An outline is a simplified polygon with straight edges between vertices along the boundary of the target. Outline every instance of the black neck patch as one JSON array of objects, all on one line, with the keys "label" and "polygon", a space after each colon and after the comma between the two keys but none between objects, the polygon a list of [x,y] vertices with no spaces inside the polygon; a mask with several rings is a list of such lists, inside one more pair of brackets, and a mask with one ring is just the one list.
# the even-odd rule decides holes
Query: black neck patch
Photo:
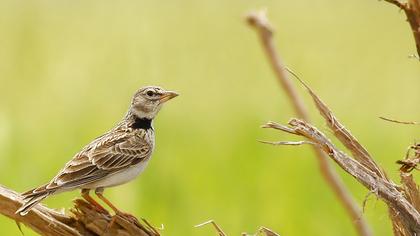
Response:
[{"label": "black neck patch", "polygon": [[153,129],[151,123],[152,125],[152,121],[151,119],[135,117],[134,123],[130,126],[134,129],[145,129],[143,130]]}]

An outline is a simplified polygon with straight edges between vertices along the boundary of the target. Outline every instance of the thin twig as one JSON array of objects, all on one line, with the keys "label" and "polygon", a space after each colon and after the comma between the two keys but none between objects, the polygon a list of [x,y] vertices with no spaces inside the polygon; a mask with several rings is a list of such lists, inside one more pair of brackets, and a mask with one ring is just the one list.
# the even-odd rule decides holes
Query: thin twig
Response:
[{"label": "thin twig", "polygon": [[308,144],[313,145],[317,145],[314,143],[306,140],[300,141],[279,141],[275,142],[267,141],[260,141],[262,140],[258,141],[265,144],[277,145],[292,146],[298,146]]},{"label": "thin twig", "polygon": [[271,25],[266,15],[266,10],[261,10],[259,11],[254,11],[248,14],[246,18],[249,24],[255,28],[259,34],[262,43],[268,58],[270,62],[270,65],[274,71],[278,79],[278,81],[281,85],[293,107],[298,117],[307,120],[309,119],[307,110],[304,104],[302,98],[298,94],[292,83],[288,78],[288,73],[285,69],[284,63],[281,58],[276,51],[276,48],[273,39],[273,30]]},{"label": "thin twig", "polygon": [[396,6],[400,9],[404,11],[407,17],[407,20],[409,23],[415,40],[417,52],[418,54],[417,58],[419,58],[420,54],[420,0],[409,0],[405,3],[403,3],[397,0],[384,0],[387,2],[392,4]]},{"label": "thin twig", "polygon": [[209,224],[213,225],[213,226],[216,230],[219,235],[220,236],[226,236],[226,235],[221,228],[217,224],[214,220],[211,220],[204,222],[194,226],[195,227],[201,227]]},{"label": "thin twig", "polygon": [[[277,52],[273,39],[273,29],[266,15],[266,11],[264,10],[251,12],[247,15],[246,19],[249,24],[257,30],[259,36],[265,52],[276,75],[280,84],[287,95],[298,117],[302,118],[304,120],[309,121],[309,116],[306,108],[303,103],[295,88],[288,77],[288,73],[280,57]],[[321,152],[319,148],[314,147],[319,165],[320,171],[324,179],[334,192],[348,213],[359,235],[364,236],[368,236],[372,235],[370,228],[363,217],[360,208],[356,203],[350,193],[346,188],[340,178],[330,165],[327,156]]]},{"label": "thin twig", "polygon": [[265,234],[267,236],[280,236],[279,234],[273,231],[272,230],[265,227],[260,227],[259,232],[261,232]]},{"label": "thin twig", "polygon": [[255,236],[262,235],[262,234],[266,236],[279,236],[281,235],[268,228],[263,226],[261,226],[256,233],[251,234],[245,233],[240,234],[243,236]]},{"label": "thin twig", "polygon": [[403,3],[397,0],[385,0],[385,1],[394,5],[398,7],[402,10],[404,10],[406,8],[406,4]]},{"label": "thin twig", "polygon": [[419,122],[409,121],[401,121],[397,120],[384,117],[379,117],[380,119],[391,122],[395,123],[404,124],[414,125],[418,125],[420,124]]}]

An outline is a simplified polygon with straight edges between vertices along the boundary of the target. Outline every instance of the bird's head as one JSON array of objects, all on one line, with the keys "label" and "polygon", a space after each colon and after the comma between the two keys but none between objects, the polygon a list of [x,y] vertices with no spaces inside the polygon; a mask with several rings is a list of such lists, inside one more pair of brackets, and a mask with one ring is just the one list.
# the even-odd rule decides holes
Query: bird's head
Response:
[{"label": "bird's head", "polygon": [[179,95],[176,92],[164,90],[163,88],[155,86],[148,86],[140,89],[134,94],[131,105],[130,109],[137,117],[142,118],[153,119],[157,114],[165,102]]}]

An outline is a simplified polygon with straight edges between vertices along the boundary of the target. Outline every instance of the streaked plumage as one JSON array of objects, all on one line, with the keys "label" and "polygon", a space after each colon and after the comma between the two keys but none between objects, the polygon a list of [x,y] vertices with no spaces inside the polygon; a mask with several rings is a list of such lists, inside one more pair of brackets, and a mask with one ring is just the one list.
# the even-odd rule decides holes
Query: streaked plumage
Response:
[{"label": "streaked plumage", "polygon": [[[104,188],[119,185],[127,182],[133,179],[142,172],[151,156],[154,148],[154,131],[152,125],[152,121],[160,109],[163,103],[178,95],[170,91],[166,91],[161,88],[153,86],[148,86],[137,91],[133,98],[129,110],[123,120],[113,129],[101,136],[97,138],[87,145],[69,161],[61,171],[48,183],[39,187],[23,193],[25,204],[16,211],[24,216],[31,208],[49,195],[55,194],[76,189],[82,189],[85,199],[96,205],[97,203],[87,195],[89,190],[95,189],[99,197],[103,199],[102,192]],[[108,204],[107,200],[103,200]]]}]

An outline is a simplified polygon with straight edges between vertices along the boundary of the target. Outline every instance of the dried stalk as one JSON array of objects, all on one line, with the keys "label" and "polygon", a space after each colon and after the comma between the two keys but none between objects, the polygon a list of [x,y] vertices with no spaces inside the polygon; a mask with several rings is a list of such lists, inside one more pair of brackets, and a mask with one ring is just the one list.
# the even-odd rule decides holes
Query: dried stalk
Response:
[{"label": "dried stalk", "polygon": [[418,56],[419,58],[420,54],[420,0],[409,0],[405,3],[401,2],[398,0],[384,0],[396,6],[405,12],[405,13],[407,17],[407,21],[409,22],[415,40]]},{"label": "dried stalk", "polygon": [[[420,211],[420,194],[419,189],[417,185],[414,181],[411,171],[418,168],[417,166],[420,161],[420,144],[413,144],[408,150],[406,156],[404,160],[398,160],[396,163],[401,165],[400,169],[400,173],[402,188],[407,199],[413,206],[418,211]],[[390,209],[390,218],[392,219],[393,227],[393,231],[395,236],[405,236],[409,234],[402,221],[398,217],[398,213],[394,210]],[[412,156],[409,155],[413,152]]]},{"label": "dried stalk", "polygon": [[273,231],[272,230],[262,226],[262,227],[259,228],[257,232],[253,234],[243,233],[242,236],[255,236],[259,235],[272,236],[279,236],[281,235]]},{"label": "dried stalk", "polygon": [[351,175],[368,189],[374,193],[380,198],[395,212],[394,216],[399,219],[402,228],[406,231],[406,235],[414,236],[415,235],[420,235],[420,214],[418,211],[404,195],[393,182],[384,177],[379,175],[364,165],[337,148],[326,136],[317,129],[308,123],[298,119],[293,119],[288,122],[289,126],[284,126],[270,121],[265,127],[268,128],[272,128],[300,136],[304,137],[315,143],[327,154],[344,170]]},{"label": "dried stalk", "polygon": [[109,215],[97,212],[90,204],[80,199],[74,200],[75,204],[74,208],[70,210],[74,215],[69,216],[46,207],[40,204],[36,206],[25,217],[14,213],[23,203],[19,194],[4,187],[0,186],[0,214],[4,215],[14,220],[18,223],[22,223],[41,235],[48,236],[104,236],[108,235],[119,236],[158,236],[159,234],[154,228],[149,226],[147,222],[143,224],[118,215],[113,217]]},{"label": "dried stalk", "polygon": [[212,225],[218,234],[220,236],[227,236],[219,225],[213,220],[209,220],[209,221],[204,222],[194,226],[197,227],[195,228],[200,227],[210,224]]},{"label": "dried stalk", "polygon": [[419,125],[420,124],[419,122],[411,121],[402,121],[388,118],[384,117],[379,117],[380,119],[391,122],[401,124],[415,125]]},{"label": "dried stalk", "polygon": [[308,86],[300,79],[296,77],[308,91],[312,98],[318,110],[322,116],[325,120],[328,126],[333,132],[338,139],[342,142],[347,149],[351,151],[353,157],[365,166],[380,176],[386,178],[384,172],[382,171],[371,157],[366,148],[362,146],[359,142],[339,121],[332,112],[320,98],[314,93],[312,89]]},{"label": "dried stalk", "polygon": [[[392,221],[393,227],[394,235],[399,236],[412,236],[420,234],[420,194],[419,189],[409,172],[417,167],[420,157],[420,144],[412,145],[409,150],[414,150],[412,157],[410,157],[410,152],[408,152],[404,161],[398,161],[402,166],[400,170],[401,176],[402,188],[393,183],[380,168],[362,145],[357,140],[338,120],[331,111],[312,90],[304,82],[300,80],[307,89],[315,102],[317,108],[334,134],[345,147],[352,152],[354,159],[349,156],[340,150],[322,133],[307,122],[297,119],[293,119],[289,122],[289,126],[285,126],[272,122],[268,123],[262,127],[276,129],[288,133],[305,137],[318,146],[335,161],[338,165],[355,178],[373,193],[379,197],[388,205],[390,217]],[[288,142],[275,142],[275,144],[288,144]]]},{"label": "dried stalk", "polygon": [[[418,165],[420,162],[420,143],[418,143],[411,146],[410,147],[407,152],[406,157],[404,160],[399,160],[395,163],[400,164],[401,164],[400,171],[406,173],[408,173],[415,169],[419,170]],[[411,151],[413,151],[413,155],[411,158],[410,155]]]},{"label": "dried stalk", "polygon": [[[418,160],[420,159],[420,144],[415,144],[410,147],[407,153],[405,161],[411,161],[409,166],[406,162],[398,161],[396,162],[402,165],[400,169],[400,174],[403,192],[406,198],[419,213],[420,211],[420,193],[418,185],[415,182],[410,172],[414,169],[417,169]],[[390,216],[392,220],[393,226],[394,235],[399,236],[403,236],[410,235],[410,233],[406,227],[404,227],[404,223],[398,216],[400,215],[394,209],[390,209]],[[413,156],[410,158],[410,150],[414,150]]]},{"label": "dried stalk", "polygon": [[[260,39],[271,66],[275,73],[283,89],[286,93],[298,117],[302,118],[304,120],[309,121],[309,116],[301,98],[298,94],[290,79],[286,68],[276,50],[273,39],[273,30],[269,21],[266,15],[266,11],[260,11],[256,12],[252,12],[247,15],[246,19],[249,24],[257,30]],[[364,236],[368,236],[372,235],[370,228],[363,217],[360,208],[356,203],[351,195],[337,174],[328,162],[328,158],[325,154],[321,152],[319,148],[314,147],[314,151],[316,155],[321,173],[324,179],[334,192],[346,210],[352,220],[352,222],[359,235]]]},{"label": "dried stalk", "polygon": [[[259,235],[272,236],[281,236],[270,229],[267,228],[262,226],[263,227],[260,227],[256,233],[252,234],[242,233],[242,236],[255,236]],[[220,236],[227,236],[219,225],[213,220],[209,220],[209,221],[204,222],[195,226],[196,227],[201,227],[210,224],[212,225],[218,234]]]}]

